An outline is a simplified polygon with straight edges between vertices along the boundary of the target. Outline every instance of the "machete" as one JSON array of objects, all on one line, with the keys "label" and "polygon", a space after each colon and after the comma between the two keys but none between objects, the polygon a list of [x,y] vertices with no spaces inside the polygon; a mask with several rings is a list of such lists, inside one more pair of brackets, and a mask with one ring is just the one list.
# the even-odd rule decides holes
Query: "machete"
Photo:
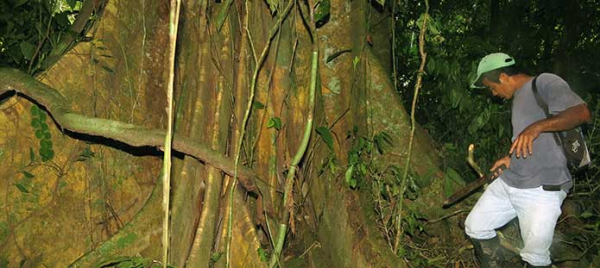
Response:
[{"label": "machete", "polygon": [[488,174],[484,174],[479,166],[474,162],[473,157],[474,146],[472,143],[469,147],[469,153],[467,159],[469,163],[475,170],[480,176],[477,180],[471,182],[456,192],[451,196],[443,202],[443,207],[446,208],[452,205],[466,197],[485,184],[491,182],[498,177],[494,175],[500,170],[506,168],[505,164],[498,168],[493,172]]}]

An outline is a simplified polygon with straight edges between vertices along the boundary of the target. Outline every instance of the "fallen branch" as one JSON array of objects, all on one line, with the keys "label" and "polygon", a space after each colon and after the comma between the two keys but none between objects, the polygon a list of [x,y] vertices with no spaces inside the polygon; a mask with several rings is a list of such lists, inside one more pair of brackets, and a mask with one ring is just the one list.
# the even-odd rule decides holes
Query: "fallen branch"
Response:
[{"label": "fallen branch", "polygon": [[[66,130],[76,133],[107,138],[135,147],[155,147],[161,150],[164,144],[165,130],[151,129],[118,121],[87,116],[71,111],[72,104],[55,89],[35,79],[29,75],[16,69],[8,68],[0,68],[0,96],[13,91],[44,107],[62,131]],[[234,164],[233,159],[211,149],[205,145],[197,142],[191,141],[184,137],[175,136],[173,143],[173,149],[179,152],[193,157],[222,171],[230,176],[234,176]],[[238,177],[243,187],[248,191],[258,194],[257,183],[261,183],[261,187],[266,186],[251,169],[242,165],[238,170]]]}]

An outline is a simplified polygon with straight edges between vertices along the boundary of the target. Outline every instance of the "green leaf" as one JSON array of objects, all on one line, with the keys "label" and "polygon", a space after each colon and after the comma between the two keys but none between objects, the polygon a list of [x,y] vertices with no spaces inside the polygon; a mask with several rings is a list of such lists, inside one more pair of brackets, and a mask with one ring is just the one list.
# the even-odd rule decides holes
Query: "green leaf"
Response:
[{"label": "green leaf", "polygon": [[321,0],[317,2],[314,14],[315,23],[319,26],[321,26],[326,23],[330,15],[330,13],[331,5],[329,0]]},{"label": "green leaf", "polygon": [[314,130],[318,133],[329,148],[329,149],[333,151],[334,150],[333,139],[328,127],[322,126],[320,127],[318,127]]},{"label": "green leaf", "polygon": [[446,172],[446,174],[451,180],[460,185],[463,186],[466,184],[462,177],[455,169],[449,168],[448,169]]},{"label": "green leaf", "polygon": [[14,184],[19,190],[20,191],[24,193],[30,193],[28,189],[23,185],[19,183],[16,183]]},{"label": "green leaf", "polygon": [[226,19],[229,12],[229,9],[233,1],[234,0],[227,0],[221,8],[221,9],[219,12],[216,23],[218,31],[220,32],[223,25]]},{"label": "green leaf", "polygon": [[28,2],[30,1],[28,0],[16,0],[15,2],[14,0],[13,7],[15,8],[19,7],[27,3]]},{"label": "green leaf", "polygon": [[32,174],[26,171],[22,171],[22,172],[26,178],[33,178],[36,177]]},{"label": "green leaf", "polygon": [[41,139],[40,141],[40,145],[41,149],[45,149],[47,150],[52,148],[52,142],[49,140],[45,139]]},{"label": "green leaf", "polygon": [[57,14],[56,15],[55,13],[54,18],[58,25],[59,25],[63,28],[67,28],[70,26],[70,22],[67,16],[67,13],[63,12]]},{"label": "green leaf", "polygon": [[253,104],[253,108],[258,109],[264,109],[265,107],[266,106],[262,103],[258,101],[254,101]]},{"label": "green leaf", "polygon": [[88,160],[96,155],[95,154],[89,147],[86,147],[83,151],[79,156],[76,161],[84,161]]},{"label": "green leaf", "polygon": [[223,252],[216,252],[211,255],[210,260],[214,263],[218,262],[223,254]]},{"label": "green leaf", "polygon": [[357,56],[355,56],[353,60],[353,69],[355,70],[357,66],[357,65],[360,61],[360,58]]},{"label": "green leaf", "polygon": [[42,130],[38,129],[39,130],[35,131],[35,135],[37,139],[42,139],[44,136],[44,134]]},{"label": "green leaf", "polygon": [[263,248],[260,248],[260,246],[257,250],[258,255],[261,261],[261,262],[265,262],[265,264],[268,260],[268,257],[266,253]]},{"label": "green leaf", "polygon": [[49,131],[45,131],[44,133],[43,131],[44,138],[49,140],[51,139],[51,135]]},{"label": "green leaf", "polygon": [[282,125],[281,119],[277,117],[272,117],[274,118],[270,118],[267,124],[267,128],[269,129],[271,128],[275,128],[278,132],[281,129]]},{"label": "green leaf", "polygon": [[345,175],[345,182],[351,185],[351,182],[353,178],[354,165],[352,165],[346,170]]},{"label": "green leaf", "polygon": [[54,155],[54,151],[51,149],[50,149],[46,151],[45,155],[42,156],[42,161],[46,162],[47,161],[51,160],[52,159]]},{"label": "green leaf", "polygon": [[46,113],[44,111],[40,110],[39,111],[38,115],[39,117],[41,122],[45,122],[45,121],[47,117]]},{"label": "green leaf", "polygon": [[21,51],[21,52],[25,59],[30,60],[32,59],[35,53],[36,48],[37,47],[27,41],[22,41],[19,46]]},{"label": "green leaf", "polygon": [[101,68],[110,73],[114,73],[114,70],[109,67],[108,67],[104,65],[102,65]]},{"label": "green leaf", "polygon": [[385,4],[385,0],[376,0],[377,3],[383,7]]},{"label": "green leaf", "polygon": [[33,150],[34,149],[30,147],[30,162],[33,162],[31,163],[35,162],[35,154]]},{"label": "green leaf", "polygon": [[445,173],[443,184],[443,188],[445,196],[448,197],[452,195],[458,187],[458,185],[464,186],[466,184],[459,173],[455,170],[451,168],[448,168]]},{"label": "green leaf", "polygon": [[391,137],[386,132],[382,132],[374,136],[374,141],[377,151],[381,154],[385,153],[384,152],[384,145],[386,144],[390,146],[392,146],[393,145]]},{"label": "green leaf", "polygon": [[582,213],[581,216],[583,219],[587,219],[592,217],[593,216],[595,215],[589,211],[586,211]]},{"label": "green leaf", "polygon": [[76,0],[66,0],[67,4],[72,8],[70,9],[74,9],[76,5]]},{"label": "green leaf", "polygon": [[271,11],[271,14],[275,14],[276,10],[277,12],[278,3],[279,5],[279,0],[266,0],[267,4],[268,3],[270,11]]},{"label": "green leaf", "polygon": [[38,117],[41,111],[38,106],[34,105],[32,105],[30,110],[33,117]]},{"label": "green leaf", "polygon": [[39,129],[41,126],[40,127],[40,123],[39,119],[35,118],[33,118],[31,122],[31,126],[35,129]]},{"label": "green leaf", "polygon": [[427,64],[426,68],[429,73],[434,74],[435,74],[436,70],[436,63],[433,57],[428,57],[427,60]]}]

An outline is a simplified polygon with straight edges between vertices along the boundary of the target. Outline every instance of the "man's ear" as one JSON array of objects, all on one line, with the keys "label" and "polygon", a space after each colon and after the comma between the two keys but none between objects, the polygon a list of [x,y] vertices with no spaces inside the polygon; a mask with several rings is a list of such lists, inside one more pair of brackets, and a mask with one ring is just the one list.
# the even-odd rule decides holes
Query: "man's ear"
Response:
[{"label": "man's ear", "polygon": [[499,82],[502,84],[508,82],[508,80],[509,76],[507,74],[503,73],[501,73],[499,77]]}]

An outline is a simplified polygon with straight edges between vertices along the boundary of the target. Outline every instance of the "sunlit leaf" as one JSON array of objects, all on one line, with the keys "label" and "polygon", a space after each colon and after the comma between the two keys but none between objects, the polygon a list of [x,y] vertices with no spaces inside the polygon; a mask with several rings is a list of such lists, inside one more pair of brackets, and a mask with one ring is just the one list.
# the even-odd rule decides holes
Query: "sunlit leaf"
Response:
[{"label": "sunlit leaf", "polygon": [[353,59],[353,69],[355,70],[357,66],[357,65],[360,61],[360,58],[358,56],[354,56],[356,57]]},{"label": "sunlit leaf", "polygon": [[278,3],[279,5],[279,0],[266,0],[267,4],[268,3],[270,11],[271,11],[271,14],[275,14],[276,10],[277,12]]},{"label": "sunlit leaf", "polygon": [[261,261],[261,262],[265,262],[265,264],[268,260],[268,257],[264,249],[259,247],[257,250],[258,255]]},{"label": "sunlit leaf", "polygon": [[345,182],[349,184],[350,186],[353,177],[354,165],[352,165],[346,170],[345,175]]},{"label": "sunlit leaf", "polygon": [[328,20],[330,16],[331,6],[330,1],[328,0],[321,0],[317,2],[315,9],[314,16],[315,22],[317,25],[317,27],[324,25]]},{"label": "sunlit leaf", "polygon": [[281,119],[277,117],[272,117],[274,118],[270,118],[267,124],[267,128],[270,129],[270,128],[274,128],[279,131],[281,129],[282,125]]}]

